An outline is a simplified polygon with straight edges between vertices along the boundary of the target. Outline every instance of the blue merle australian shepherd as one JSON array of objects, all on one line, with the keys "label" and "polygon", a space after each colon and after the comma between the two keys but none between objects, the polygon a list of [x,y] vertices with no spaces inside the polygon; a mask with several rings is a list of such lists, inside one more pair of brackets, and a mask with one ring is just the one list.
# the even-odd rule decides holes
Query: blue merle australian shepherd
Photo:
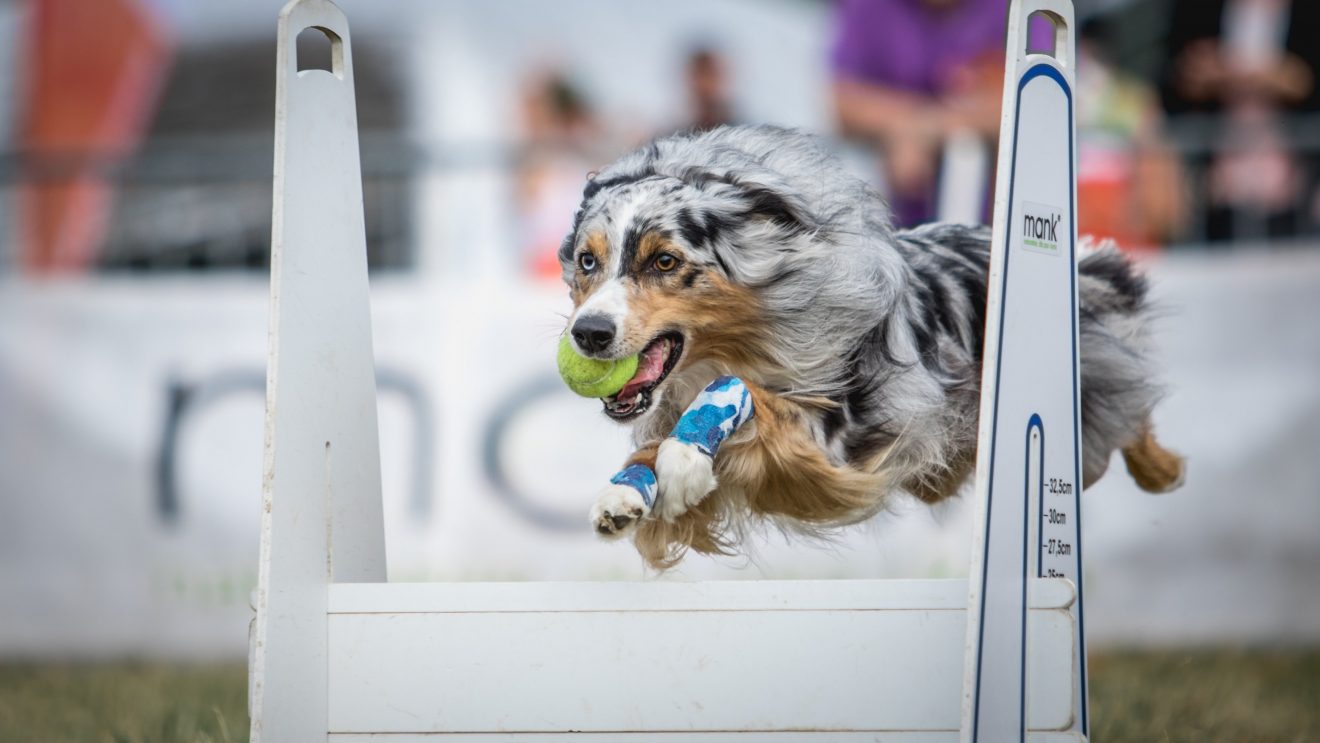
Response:
[{"label": "blue merle australian shepherd", "polygon": [[[591,512],[592,528],[611,539],[630,535],[647,563],[662,568],[675,564],[689,548],[705,554],[734,551],[745,525],[758,516],[791,530],[819,533],[873,516],[897,490],[934,503],[955,493],[973,470],[976,448],[990,230],[946,223],[896,231],[883,198],[851,174],[811,136],[772,127],[739,127],[662,138],[589,177],[574,225],[559,254],[574,306],[567,329],[582,355],[605,359],[641,354],[639,370],[619,393],[603,401],[606,416],[635,425],[636,450],[626,465],[646,465],[654,494],[618,478],[601,492]],[[1085,485],[1102,476],[1116,448],[1139,486],[1153,493],[1180,485],[1184,461],[1155,441],[1149,418],[1159,393],[1147,353],[1147,284],[1119,252],[1106,248],[1088,251],[1079,263],[1081,392]],[[690,402],[712,381],[727,374],[744,381],[755,414],[710,457],[668,437]]]}]

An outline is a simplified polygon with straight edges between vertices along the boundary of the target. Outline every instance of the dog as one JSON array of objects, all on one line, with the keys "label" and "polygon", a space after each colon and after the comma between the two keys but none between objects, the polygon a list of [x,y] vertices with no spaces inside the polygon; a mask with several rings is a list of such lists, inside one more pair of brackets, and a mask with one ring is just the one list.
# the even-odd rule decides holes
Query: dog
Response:
[{"label": "dog", "polygon": [[[633,425],[637,449],[625,464],[648,467],[658,491],[653,504],[638,487],[617,479],[601,492],[589,516],[594,529],[607,538],[631,537],[645,561],[659,570],[673,566],[687,553],[735,554],[746,526],[760,518],[790,531],[819,534],[872,517],[899,491],[931,504],[954,495],[973,470],[976,455],[990,239],[988,227],[940,223],[897,231],[882,196],[848,172],[817,138],[797,131],[757,125],[662,137],[588,177],[579,209],[558,256],[573,305],[566,330],[580,354],[602,360],[640,355],[639,370],[617,394],[602,400],[607,417]],[[1151,312],[1146,281],[1114,246],[1087,246],[1078,266],[1080,373],[1084,487],[1097,481],[1118,449],[1138,486],[1152,493],[1181,485],[1185,461],[1155,440],[1150,415],[1161,394],[1148,352]],[[667,436],[703,387],[725,374],[743,380],[755,414],[710,457]]]}]

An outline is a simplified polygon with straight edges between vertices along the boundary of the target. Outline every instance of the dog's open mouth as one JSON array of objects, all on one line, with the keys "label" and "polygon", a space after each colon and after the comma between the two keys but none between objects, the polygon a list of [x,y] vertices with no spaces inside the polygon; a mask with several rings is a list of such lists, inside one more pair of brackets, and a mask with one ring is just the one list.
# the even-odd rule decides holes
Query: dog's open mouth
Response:
[{"label": "dog's open mouth", "polygon": [[603,399],[605,413],[614,420],[624,421],[640,415],[648,409],[652,400],[652,391],[658,387],[673,369],[682,355],[683,347],[683,335],[671,332],[660,335],[646,345],[640,354],[638,370],[619,392]]}]

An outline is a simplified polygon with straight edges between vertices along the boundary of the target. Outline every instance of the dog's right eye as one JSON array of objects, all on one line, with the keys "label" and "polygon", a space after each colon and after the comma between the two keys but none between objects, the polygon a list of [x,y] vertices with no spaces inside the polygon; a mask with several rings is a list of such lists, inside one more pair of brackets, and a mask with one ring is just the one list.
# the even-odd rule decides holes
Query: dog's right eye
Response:
[{"label": "dog's right eye", "polygon": [[596,268],[597,262],[595,256],[590,253],[582,253],[578,259],[578,264],[582,271],[586,273],[590,273]]}]

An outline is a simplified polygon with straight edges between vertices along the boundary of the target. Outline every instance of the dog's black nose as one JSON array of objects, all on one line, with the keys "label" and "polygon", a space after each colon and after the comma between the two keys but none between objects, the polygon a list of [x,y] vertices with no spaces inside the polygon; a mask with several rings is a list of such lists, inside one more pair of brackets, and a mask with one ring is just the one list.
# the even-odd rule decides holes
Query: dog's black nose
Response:
[{"label": "dog's black nose", "polygon": [[574,323],[571,333],[580,348],[587,353],[598,353],[604,351],[611,343],[615,336],[614,322],[604,315],[593,314],[581,317]]}]

